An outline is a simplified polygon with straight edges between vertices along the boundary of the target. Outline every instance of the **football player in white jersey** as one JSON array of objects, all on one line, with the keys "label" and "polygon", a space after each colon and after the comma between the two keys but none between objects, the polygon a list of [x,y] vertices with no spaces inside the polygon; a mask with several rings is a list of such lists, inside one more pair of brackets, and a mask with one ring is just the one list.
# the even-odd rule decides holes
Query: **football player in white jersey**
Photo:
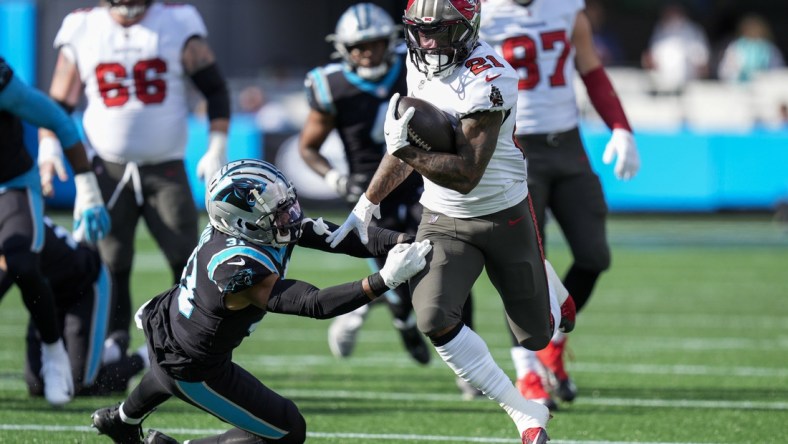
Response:
[{"label": "football player in white jersey", "polygon": [[[225,163],[226,142],[230,111],[228,90],[206,39],[207,32],[201,16],[193,6],[185,4],[166,4],[144,0],[108,0],[95,7],[76,10],[65,17],[54,41],[59,54],[49,93],[69,110],[76,106],[82,89],[88,101],[83,120],[87,143],[95,155],[93,165],[113,222],[110,235],[99,243],[102,259],[109,266],[118,290],[111,327],[113,332],[128,332],[131,318],[130,279],[137,221],[142,216],[165,256],[176,281],[198,239],[198,218],[183,161],[187,136],[187,85],[190,81],[206,98],[210,124],[209,147],[197,166],[198,176],[206,180]],[[43,151],[39,161],[44,171],[59,163],[58,146]],[[49,148],[56,144],[50,133],[43,131],[40,135],[42,145]]]},{"label": "football player in white jersey", "polygon": [[351,231],[357,230],[364,240],[370,221],[384,198],[414,169],[423,175],[425,186],[421,199],[424,208],[417,234],[419,240],[429,239],[433,245],[426,268],[409,281],[419,329],[428,336],[442,359],[460,376],[500,405],[512,419],[524,444],[547,442],[546,425],[550,412],[544,405],[525,399],[493,359],[483,339],[461,321],[462,306],[476,280],[484,268],[503,301],[511,328],[522,346],[536,351],[547,345],[559,321],[560,313],[551,310],[547,278],[534,216],[530,208],[523,153],[513,141],[518,78],[516,71],[486,43],[477,39],[482,5],[476,0],[409,0],[403,18],[408,48],[407,84],[409,95],[431,102],[458,120],[454,153],[427,152],[409,144],[407,140],[407,123],[414,115],[410,109],[399,119],[394,117],[398,93],[391,98],[384,127],[387,152],[368,187],[347,219],[328,239],[335,246]]},{"label": "football player in white jersey", "polygon": [[[516,136],[528,159],[528,185],[542,240],[548,208],[560,226],[573,255],[573,261],[562,282],[574,298],[578,312],[586,304],[599,275],[611,265],[605,225],[607,208],[600,181],[590,165],[578,129],[578,114],[573,81],[578,73],[584,84],[593,106],[613,133],[603,155],[603,162],[610,163],[616,158],[614,172],[617,178],[628,181],[638,172],[640,161],[632,131],[620,102],[593,45],[590,22],[584,11],[584,0],[551,1],[541,0],[485,0],[480,32],[481,38],[490,43],[516,70],[519,77],[516,116]],[[534,353],[513,343],[512,354],[518,378],[518,385],[524,396],[555,408],[555,402],[545,388],[552,386],[557,397],[565,401],[574,400],[577,391],[564,366],[563,357],[567,338],[559,332],[545,349]],[[541,365],[549,371],[549,379],[542,378]]]}]

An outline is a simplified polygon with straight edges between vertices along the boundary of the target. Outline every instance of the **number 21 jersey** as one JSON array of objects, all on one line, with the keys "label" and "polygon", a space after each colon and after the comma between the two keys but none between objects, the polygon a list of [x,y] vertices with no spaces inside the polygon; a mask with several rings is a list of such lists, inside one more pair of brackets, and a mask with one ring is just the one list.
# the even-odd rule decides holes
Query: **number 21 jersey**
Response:
[{"label": "number 21 jersey", "polygon": [[183,158],[186,143],[188,109],[186,81],[181,60],[183,48],[188,39],[195,36],[205,37],[207,32],[201,17],[193,6],[181,4],[166,5],[155,2],[151,5],[140,22],[127,27],[118,24],[110,15],[109,8],[100,7],[77,10],[66,16],[55,38],[54,46],[77,65],[87,99],[87,107],[82,121],[89,145],[104,159],[115,162],[155,163]]}]

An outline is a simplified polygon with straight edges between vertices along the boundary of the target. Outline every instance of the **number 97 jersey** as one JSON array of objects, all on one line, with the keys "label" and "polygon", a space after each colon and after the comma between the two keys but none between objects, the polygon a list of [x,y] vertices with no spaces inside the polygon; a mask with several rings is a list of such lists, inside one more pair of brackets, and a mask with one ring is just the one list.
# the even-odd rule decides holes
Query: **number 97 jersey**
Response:
[{"label": "number 97 jersey", "polygon": [[512,0],[489,0],[484,3],[480,29],[480,38],[492,46],[517,72],[520,79],[518,83],[517,134],[545,133],[568,130],[578,125],[578,112],[573,84],[575,75],[574,55],[575,51],[571,43],[576,16],[584,7],[584,0],[535,0],[530,7],[522,7]]},{"label": "number 97 jersey", "polygon": [[186,79],[181,60],[185,43],[194,36],[205,37],[207,32],[201,17],[193,6],[181,4],[166,5],[154,1],[140,22],[124,28],[112,18],[108,7],[99,7],[76,10],[65,17],[53,44],[67,58],[76,64],[85,90],[88,105],[83,118],[83,124],[89,145],[103,158],[116,162],[158,163],[183,157],[186,143],[188,108]]}]

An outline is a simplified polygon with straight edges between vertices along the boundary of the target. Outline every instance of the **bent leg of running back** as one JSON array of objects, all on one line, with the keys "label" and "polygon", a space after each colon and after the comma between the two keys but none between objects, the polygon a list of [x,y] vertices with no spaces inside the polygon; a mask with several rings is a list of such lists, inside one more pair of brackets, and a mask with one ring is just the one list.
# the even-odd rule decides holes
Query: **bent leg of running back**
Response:
[{"label": "bent leg of running back", "polygon": [[548,409],[541,405],[524,399],[501,368],[495,363],[486,344],[480,336],[461,322],[462,309],[470,289],[485,265],[485,256],[476,243],[480,241],[480,234],[490,231],[492,223],[483,219],[459,220],[425,210],[416,240],[429,239],[433,244],[425,269],[411,280],[414,307],[420,330],[429,336],[439,355],[456,374],[499,404],[511,417],[521,434],[527,429],[537,427],[545,428],[549,415]]}]

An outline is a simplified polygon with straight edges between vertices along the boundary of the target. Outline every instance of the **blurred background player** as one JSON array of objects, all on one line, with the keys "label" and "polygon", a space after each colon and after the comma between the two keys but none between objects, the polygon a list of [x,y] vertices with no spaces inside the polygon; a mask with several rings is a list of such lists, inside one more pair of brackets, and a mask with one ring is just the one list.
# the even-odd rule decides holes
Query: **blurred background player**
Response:
[{"label": "blurred background player", "polygon": [[[209,147],[197,166],[197,175],[206,180],[225,162],[226,142],[230,111],[227,88],[206,39],[207,32],[201,16],[193,6],[184,4],[161,4],[146,0],[109,0],[98,7],[77,10],[66,16],[55,38],[54,45],[59,51],[50,89],[51,96],[72,108],[77,105],[83,86],[87,103],[83,123],[88,145],[96,153],[92,163],[114,224],[107,238],[98,244],[102,259],[109,266],[117,290],[110,330],[115,338],[127,337],[131,318],[130,280],[137,222],[142,217],[167,260],[176,282],[198,238],[198,218],[183,161],[187,136],[187,85],[190,80],[206,98],[210,124]],[[41,134],[41,143],[48,146],[57,144],[44,130]],[[38,160],[44,164],[50,163],[52,155]],[[47,152],[58,152],[57,147]]]},{"label": "blurred background player", "polygon": [[[181,282],[147,302],[137,313],[138,326],[144,330],[151,356],[151,369],[120,406],[98,409],[92,416],[93,426],[117,443],[134,444],[142,442],[142,422],[156,407],[175,396],[235,426],[226,432],[206,438],[189,440],[190,444],[229,443],[264,443],[301,444],[306,440],[306,422],[295,403],[272,390],[232,360],[232,351],[254,331],[267,313],[278,313],[325,319],[353,310],[405,282],[425,265],[425,256],[431,248],[428,242],[404,244],[414,236],[377,228],[366,246],[355,236],[349,238],[335,251],[324,241],[334,225],[304,218],[294,186],[280,171],[267,162],[245,159],[229,163],[216,174],[206,192],[206,206],[210,221],[183,272]],[[344,253],[364,257],[388,254],[386,263],[380,271],[360,280],[320,289],[307,282],[284,277],[296,246]],[[152,430],[145,442],[176,442]]]},{"label": "blurred background player", "polygon": [[22,82],[4,60],[0,58],[0,167],[0,249],[5,259],[5,270],[20,290],[22,298],[41,337],[41,374],[44,384],[44,396],[51,405],[62,405],[70,401],[73,395],[73,383],[68,356],[65,349],[57,316],[53,292],[41,269],[40,253],[44,245],[43,200],[39,171],[24,143],[22,120],[52,130],[65,150],[65,155],[75,174],[76,198],[74,208],[75,225],[91,242],[102,238],[110,228],[110,220],[103,202],[96,177],[92,171],[76,127],[60,106],[45,95]]},{"label": "blurred background player", "polygon": [[[606,235],[607,207],[599,178],[592,170],[578,130],[578,113],[573,85],[577,73],[586,87],[592,105],[613,133],[602,158],[606,164],[616,160],[614,171],[618,179],[629,180],[638,172],[640,162],[631,128],[615,91],[594,48],[590,23],[583,9],[583,0],[556,2],[544,0],[486,0],[480,33],[519,73],[516,136],[527,157],[528,186],[544,248],[545,228],[548,208],[560,227],[572,253],[573,261],[563,279],[564,285],[575,300],[577,312],[585,306],[600,274],[610,266],[610,251]],[[558,332],[545,349],[535,352],[520,347],[513,338],[512,356],[518,377],[517,385],[525,397],[555,408],[556,404],[546,389],[548,376],[554,379],[555,394],[564,401],[572,401],[578,392],[566,371],[563,359],[567,337]]]},{"label": "blurred background player", "polygon": [[[110,312],[112,284],[108,269],[102,263],[95,247],[75,239],[69,231],[44,217],[45,243],[40,255],[41,269],[53,291],[60,332],[63,337],[71,366],[75,396],[104,395],[114,392],[125,392],[129,379],[141,371],[147,363],[147,348],[129,355],[120,350],[104,349]],[[28,326],[26,340],[27,344],[25,368],[25,378],[31,396],[44,396],[44,382],[40,375],[42,367],[41,336],[32,319]],[[6,293],[15,281],[8,273],[4,255],[0,252],[0,297]]]},{"label": "blurred background player", "polygon": [[[404,51],[396,51],[401,41],[401,30],[386,11],[372,3],[360,3],[352,6],[342,14],[337,23],[335,33],[327,37],[337,50],[335,57],[341,58],[342,62],[315,68],[308,73],[305,81],[307,98],[311,109],[300,135],[299,152],[309,167],[324,178],[327,185],[350,205],[355,204],[369,183],[385,152],[383,124],[389,98],[394,92],[406,93]],[[415,235],[421,213],[421,206],[418,201],[423,188],[420,175],[414,172],[381,204],[378,226]],[[412,358],[423,365],[430,361],[430,351],[417,328],[407,285],[402,285],[386,298],[393,317],[393,322]],[[353,351],[357,337],[370,307],[365,305],[357,310],[335,318],[328,331],[328,340],[331,351],[336,357],[348,357]],[[348,167],[347,174],[332,164],[319,152],[329,134],[336,129],[343,143]],[[374,272],[384,264],[385,258],[369,259]]]}]

